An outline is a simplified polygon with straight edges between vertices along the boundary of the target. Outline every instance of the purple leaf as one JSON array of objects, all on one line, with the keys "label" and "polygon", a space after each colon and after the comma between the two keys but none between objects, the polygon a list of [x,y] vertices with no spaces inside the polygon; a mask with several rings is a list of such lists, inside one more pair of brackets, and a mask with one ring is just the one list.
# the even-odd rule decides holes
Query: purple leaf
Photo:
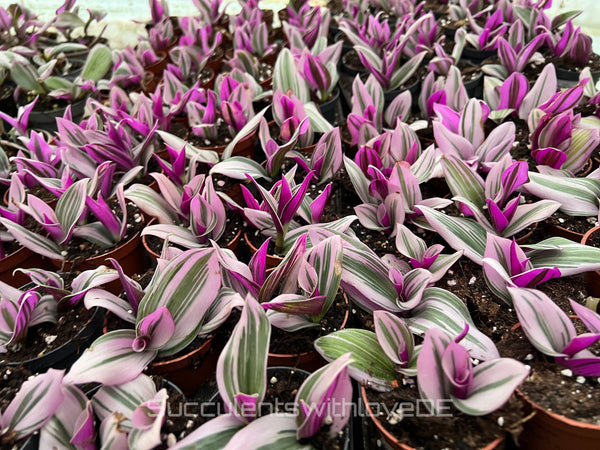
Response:
[{"label": "purple leaf", "polygon": [[152,349],[160,349],[164,344],[170,340],[174,333],[175,329],[175,323],[171,314],[167,307],[163,306],[152,313],[139,320],[136,327],[136,338],[132,345],[133,350],[137,352],[143,351],[147,348]]}]

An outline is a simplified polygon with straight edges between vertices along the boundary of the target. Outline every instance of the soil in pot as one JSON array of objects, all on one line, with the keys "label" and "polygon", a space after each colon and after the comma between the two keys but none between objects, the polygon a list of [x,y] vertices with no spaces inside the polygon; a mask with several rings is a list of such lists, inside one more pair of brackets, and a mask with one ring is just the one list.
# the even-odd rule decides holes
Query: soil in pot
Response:
[{"label": "soil in pot", "polygon": [[552,216],[548,217],[545,221],[546,226],[552,235],[557,236],[564,237],[573,241],[580,242],[586,232],[598,224],[597,217],[576,217],[568,215],[560,211],[556,211]]},{"label": "soil in pot", "polygon": [[[66,253],[64,261],[53,260],[53,263],[59,268],[64,267],[71,271],[75,270],[79,268],[83,270],[88,269],[92,269],[101,264],[106,264],[102,259],[103,255],[117,249],[132,239],[137,239],[141,241],[139,236],[142,230],[145,226],[142,213],[133,204],[129,203],[127,207],[128,222],[127,227],[127,233],[122,241],[107,248],[103,248],[86,240],[79,238],[73,238],[65,249]],[[143,271],[147,266],[147,262],[142,250],[142,253],[135,249],[132,256],[136,263],[133,271],[123,268],[130,275]],[[108,203],[120,214],[120,207],[115,199]],[[98,260],[93,258],[101,258]]]},{"label": "soil in pot", "polygon": [[[235,243],[237,238],[239,240],[244,222],[243,218],[237,212],[229,212],[226,221],[226,227],[225,231],[217,243],[223,248],[227,247],[236,252],[235,248],[230,248],[230,243]],[[162,252],[164,241],[156,236],[150,235],[146,235],[142,237],[145,246],[154,260],[157,259]],[[175,244],[170,244],[170,245],[183,250],[188,250]],[[156,222],[153,222],[148,225],[154,224]]]},{"label": "soil in pot", "polygon": [[[0,411],[5,411],[20,389],[24,381],[35,374],[31,370],[23,366],[5,366],[0,367]],[[3,436],[0,440],[0,449],[19,449],[30,437],[26,437],[15,443],[9,436]]]},{"label": "soil in pot", "polygon": [[63,369],[68,368],[96,337],[100,335],[102,322],[104,317],[104,310],[87,310],[81,302],[80,304],[59,313],[57,323],[42,323],[29,329],[25,341],[9,346],[8,352],[2,355],[2,364],[13,366],[22,364],[34,370],[44,371],[49,368]]},{"label": "soil in pot", "polygon": [[430,416],[421,399],[416,385],[413,379],[409,379],[399,387],[387,393],[365,390],[367,401],[382,426],[402,444],[420,449],[433,450],[452,448],[457,449],[481,449],[492,443],[509,435],[518,436],[522,429],[522,424],[527,416],[522,402],[514,396],[500,409],[488,415],[479,417],[469,416],[451,407],[445,411],[448,417]]},{"label": "soil in pot", "polygon": [[313,370],[324,365],[325,361],[319,358],[314,349],[314,341],[320,337],[340,329],[344,327],[348,317],[349,311],[349,305],[341,292],[338,292],[334,303],[320,323],[320,326],[303,329],[293,332],[288,332],[272,326],[271,339],[269,349],[269,366],[278,365],[283,363],[298,367],[307,370]]}]

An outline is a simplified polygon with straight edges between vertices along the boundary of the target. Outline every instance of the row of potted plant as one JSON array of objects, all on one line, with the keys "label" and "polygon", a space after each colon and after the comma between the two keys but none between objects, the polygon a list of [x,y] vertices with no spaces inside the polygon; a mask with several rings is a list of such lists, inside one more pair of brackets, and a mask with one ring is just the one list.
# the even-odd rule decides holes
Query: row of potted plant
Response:
[{"label": "row of potted plant", "polygon": [[[331,438],[345,435],[353,398],[350,376],[362,384],[362,399],[368,406],[393,402],[424,403],[430,415],[441,416],[448,411],[468,425],[483,415],[496,427],[492,433],[466,439],[473,448],[495,442],[512,425],[525,424],[524,442],[533,448],[548,443],[531,434],[545,415],[527,416],[513,396],[515,389],[539,382],[537,363],[552,358],[596,392],[600,316],[591,310],[543,289],[559,278],[600,270],[600,249],[543,233],[571,217],[598,219],[598,170],[592,170],[600,141],[593,74],[585,68],[572,85],[562,90],[547,51],[574,59],[589,53],[588,38],[572,25],[573,13],[551,20],[543,12],[549,3],[450,3],[447,17],[468,25],[455,31],[452,51],[441,36],[442,23],[421,4],[348,3],[333,21],[330,10],[297,3],[286,8],[279,37],[255,2],[247,1],[238,16],[224,16],[219,2],[196,2],[198,17],[170,18],[166,2],[150,1],[152,19],[147,39],[119,54],[96,42],[80,75],[66,85],[54,73],[58,60],[42,62],[39,56],[71,51],[73,28],[82,24],[75,3],[68,0],[47,25],[22,8],[2,9],[6,38],[0,60],[15,86],[14,99],[24,93],[66,99],[67,92],[92,92],[81,120],[70,105],[53,123],[55,132],[36,129],[29,120],[40,97],[14,111],[0,113],[6,125],[1,158],[6,204],[0,210],[4,243],[31,251],[15,265],[30,286],[2,284],[0,348],[5,358],[4,377],[24,366],[41,374],[3,396],[1,442],[11,445],[39,429],[40,448],[128,445],[132,448],[153,448],[161,443],[182,448],[278,445],[332,448]],[[265,371],[287,339],[303,335],[328,363],[309,377],[290,400],[296,409],[269,416],[259,410],[270,380]],[[215,375],[225,415],[183,425],[184,436],[168,430],[167,393],[142,373],[162,374],[191,396],[202,368]],[[23,352],[36,340],[50,350],[59,345],[62,324],[78,317],[95,324],[65,360],[41,362]],[[470,96],[457,64],[468,44],[479,50],[497,51],[499,61],[483,65],[482,99]],[[395,411],[376,421],[386,439],[393,440],[386,427],[415,427]],[[461,268],[483,295],[475,299],[453,290]],[[352,50],[369,73],[348,77],[337,63],[352,60]],[[458,441],[437,441],[431,426],[425,441],[403,436],[403,442],[413,445],[456,446]],[[118,261],[102,252],[127,239],[133,242],[127,257]],[[295,364],[314,369],[325,363],[297,347]],[[67,40],[47,51],[40,48],[51,25]],[[153,264],[139,244],[154,245],[155,268],[142,281],[132,278]],[[166,62],[152,74],[153,86],[141,83],[161,50]],[[527,349],[513,349],[514,323],[519,322]],[[348,106],[338,102],[329,115],[326,101],[345,90]],[[593,447],[599,431],[595,426],[577,445]],[[500,311],[493,331],[482,306]],[[166,362],[183,362],[184,372],[171,373]],[[522,72],[538,65],[539,75],[530,81]],[[272,86],[262,81],[272,64]],[[94,393],[76,386],[101,384]],[[343,34],[333,41],[332,21]],[[567,315],[574,312],[582,323],[574,325]],[[355,48],[344,49],[344,36]],[[509,410],[512,423],[502,426]],[[430,70],[421,80],[420,66]]]}]

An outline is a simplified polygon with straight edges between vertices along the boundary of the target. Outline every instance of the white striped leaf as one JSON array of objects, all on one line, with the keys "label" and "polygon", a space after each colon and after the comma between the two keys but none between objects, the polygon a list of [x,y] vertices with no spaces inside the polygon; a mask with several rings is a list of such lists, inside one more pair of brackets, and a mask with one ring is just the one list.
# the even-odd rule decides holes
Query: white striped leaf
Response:
[{"label": "white striped leaf", "polygon": [[142,236],[147,235],[151,235],[164,240],[168,239],[170,243],[176,244],[188,249],[207,247],[199,242],[194,234],[188,229],[178,225],[158,224],[148,226],[142,230]]},{"label": "white striped leaf", "polygon": [[479,209],[483,208],[485,204],[485,197],[484,188],[485,184],[482,178],[467,165],[463,160],[452,155],[444,155],[441,159],[441,164],[444,171],[445,179],[453,195],[463,197],[467,199]]},{"label": "white striped leaf", "polygon": [[486,415],[502,407],[509,399],[515,390],[529,374],[529,369],[522,363],[514,359],[508,358],[499,358],[492,361],[483,362],[473,368],[473,379],[469,394],[464,400],[452,396],[452,401],[455,407],[464,413],[471,416],[481,416]]},{"label": "white striped leaf", "polygon": [[513,305],[518,317],[523,331],[532,345],[545,355],[559,357],[568,356],[562,352],[577,334],[573,324],[565,312],[545,294],[537,289],[519,288],[507,288],[513,301]]},{"label": "white striped leaf", "polygon": [[171,450],[222,450],[236,433],[244,427],[244,423],[239,420],[234,414],[225,414],[212,419],[205,423],[171,447]]},{"label": "white striped leaf", "polygon": [[410,364],[416,362],[415,355],[415,348],[413,335],[405,321],[399,317],[391,313],[382,310],[374,312],[373,317],[376,336],[381,347],[390,360],[399,367],[395,370],[407,376],[416,376],[416,366]]},{"label": "white striped leaf", "polygon": [[136,318],[133,313],[131,304],[126,300],[102,289],[91,289],[86,294],[84,298],[84,304],[88,310],[95,307],[100,307],[106,309],[120,318],[130,323],[135,324]]},{"label": "white striped leaf", "polygon": [[363,203],[370,204],[378,202],[369,192],[369,188],[370,182],[356,163],[348,157],[344,156],[344,165],[349,177],[356,192],[362,201]]},{"label": "white striped leaf", "polygon": [[177,353],[189,345],[197,335],[205,315],[212,303],[216,298],[221,286],[220,270],[216,253],[213,248],[188,250],[171,260],[154,277],[139,305],[137,317],[137,323],[146,316],[163,306],[169,309],[175,323],[175,331],[169,342],[162,346],[159,351],[160,355],[167,356]]},{"label": "white striped leaf", "polygon": [[210,169],[209,174],[220,174],[238,180],[247,180],[246,173],[255,179],[263,178],[267,181],[272,181],[265,169],[258,163],[248,158],[240,156],[233,156],[222,161],[215,165]]},{"label": "white striped leaf", "polygon": [[318,293],[326,297],[322,312],[315,317],[315,321],[320,321],[327,312],[333,303],[337,294],[341,282],[343,263],[343,246],[341,237],[335,235],[320,242],[309,250],[308,261],[316,271],[318,278]]},{"label": "white striped leaf", "polygon": [[241,429],[230,439],[224,450],[246,450],[250,448],[256,450],[275,450],[279,449],[294,450],[309,450],[314,448],[311,444],[301,444],[296,437],[296,432],[297,428],[295,415],[291,413],[278,413],[264,416],[252,422]]},{"label": "white striped leaf", "polygon": [[4,218],[0,218],[0,222],[7,228],[9,232],[19,243],[33,252],[52,259],[63,260],[62,249],[56,242],[46,237],[33,232],[24,227]]},{"label": "white striped leaf", "polygon": [[499,357],[498,351],[491,339],[482,333],[475,327],[467,307],[457,296],[450,292],[436,287],[432,287],[425,290],[422,300],[416,308],[412,310],[407,320],[412,332],[421,335],[430,328],[435,327],[441,329],[451,336],[457,336],[463,331],[465,324],[469,324],[469,332],[460,343],[469,351],[472,357],[484,360],[491,360]]},{"label": "white striped leaf", "polygon": [[104,420],[116,411],[120,412],[124,417],[120,427],[128,433],[132,427],[131,418],[135,409],[145,401],[152,398],[156,393],[156,388],[152,379],[146,375],[142,374],[132,380],[119,385],[111,386],[101,386],[92,398],[92,403],[94,411],[100,420]]},{"label": "white striped leaf", "polygon": [[254,408],[264,397],[266,390],[266,369],[271,330],[271,325],[261,305],[252,296],[247,296],[245,305],[239,321],[222,351],[217,362],[216,375],[219,392],[225,404],[227,412],[235,413],[241,421],[248,422],[253,420],[257,412]]},{"label": "white striped leaf", "polygon": [[508,237],[513,236],[526,228],[532,224],[542,221],[550,216],[561,206],[558,202],[550,200],[541,200],[534,203],[521,205],[517,206],[513,217],[506,228],[501,234],[501,236]]},{"label": "white striped leaf", "polygon": [[73,365],[65,378],[65,383],[76,384],[83,384],[93,382],[101,383],[109,386],[122,384],[132,380],[142,373],[144,369],[155,357],[158,352],[154,350],[148,350],[141,352],[134,352],[132,348],[136,335],[134,330],[114,330],[100,337],[93,342]]},{"label": "white striped leaf", "polygon": [[458,217],[452,217],[428,207],[420,206],[419,208],[432,228],[445,239],[448,244],[457,251],[464,250],[464,255],[478,264],[480,264],[485,250],[486,235],[487,235],[486,229],[478,223],[470,219]]},{"label": "white striped leaf", "polygon": [[524,248],[531,249],[525,252],[535,268],[541,268],[546,267],[550,268],[555,267],[559,269],[562,276],[569,276],[590,271],[600,270],[600,249],[595,247],[580,244],[564,238],[558,237],[554,237],[542,241],[536,244],[523,245]]},{"label": "white striped leaf", "polygon": [[39,448],[73,450],[78,450],[78,447],[70,442],[74,434],[76,422],[80,415],[88,406],[88,399],[80,389],[73,385],[64,385],[63,390],[64,397],[60,406],[50,420],[40,431]]},{"label": "white striped leaf", "polygon": [[[309,438],[317,434],[326,424],[329,436],[333,437],[343,430],[351,416],[353,390],[347,367],[352,361],[351,354],[347,353],[311,374],[301,385],[295,397],[295,405],[299,407],[296,415],[297,439]],[[328,424],[323,423],[327,418],[332,419]],[[341,404],[342,408],[337,407]]]},{"label": "white striped leaf", "polygon": [[20,389],[0,417],[0,426],[3,435],[14,435],[15,440],[25,437],[44,426],[60,406],[64,397],[62,385],[64,370],[49,369],[46,373],[38,375],[31,379],[24,382]]},{"label": "white striped leaf", "polygon": [[169,223],[173,223],[178,221],[177,213],[169,203],[165,199],[165,198],[146,185],[134,184],[125,191],[125,198],[126,198],[136,204],[136,206],[146,214],[157,219],[162,224]]},{"label": "white striped leaf", "polygon": [[55,213],[65,237],[61,244],[65,243],[70,237],[74,227],[81,216],[85,208],[86,197],[87,191],[88,179],[83,179],[75,183],[68,188],[58,200],[56,206]]},{"label": "white striped leaf", "polygon": [[386,354],[379,343],[376,334],[370,331],[359,329],[344,329],[328,334],[317,339],[314,344],[316,349],[323,358],[330,362],[335,360],[347,353],[351,353],[352,361],[348,369],[350,376],[362,384],[367,384],[370,388],[380,391],[388,391],[393,389],[397,376],[394,363]]},{"label": "white striped leaf", "polygon": [[588,162],[592,153],[600,142],[600,139],[598,129],[573,128],[571,135],[571,145],[564,151],[567,155],[567,159],[561,168],[571,171],[571,173],[576,174],[582,170]]},{"label": "white striped leaf", "polygon": [[279,53],[273,69],[273,91],[279,90],[286,94],[290,89],[298,99],[305,104],[310,101],[310,95],[308,87],[305,81],[300,75],[295,63],[294,57],[289,49],[285,48]]}]

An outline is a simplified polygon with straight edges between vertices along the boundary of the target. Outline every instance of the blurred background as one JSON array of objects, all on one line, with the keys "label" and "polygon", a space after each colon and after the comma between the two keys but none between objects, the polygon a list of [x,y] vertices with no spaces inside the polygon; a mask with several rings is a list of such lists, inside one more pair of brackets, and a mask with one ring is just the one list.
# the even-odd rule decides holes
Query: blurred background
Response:
[{"label": "blurred background", "polygon": [[[82,8],[100,9],[109,12],[105,20],[109,25],[105,34],[114,48],[121,48],[128,44],[136,45],[138,33],[143,33],[143,27],[131,22],[131,20],[145,21],[151,17],[147,0],[78,0],[77,4]],[[574,21],[585,32],[593,37],[594,43],[594,51],[600,54],[600,0],[553,0],[552,6],[549,10],[550,16],[566,11],[577,9],[583,10],[583,14]],[[62,0],[20,0],[24,5],[33,10],[43,18],[51,17],[56,9],[62,4]],[[191,0],[168,0],[170,15],[189,15],[198,12]],[[260,2],[261,8],[278,10],[285,6],[286,1],[276,0],[264,0]],[[15,0],[0,0],[0,5],[7,6]],[[233,1],[229,7],[233,13],[236,9],[236,5]],[[325,3],[321,0],[320,4]]]}]

